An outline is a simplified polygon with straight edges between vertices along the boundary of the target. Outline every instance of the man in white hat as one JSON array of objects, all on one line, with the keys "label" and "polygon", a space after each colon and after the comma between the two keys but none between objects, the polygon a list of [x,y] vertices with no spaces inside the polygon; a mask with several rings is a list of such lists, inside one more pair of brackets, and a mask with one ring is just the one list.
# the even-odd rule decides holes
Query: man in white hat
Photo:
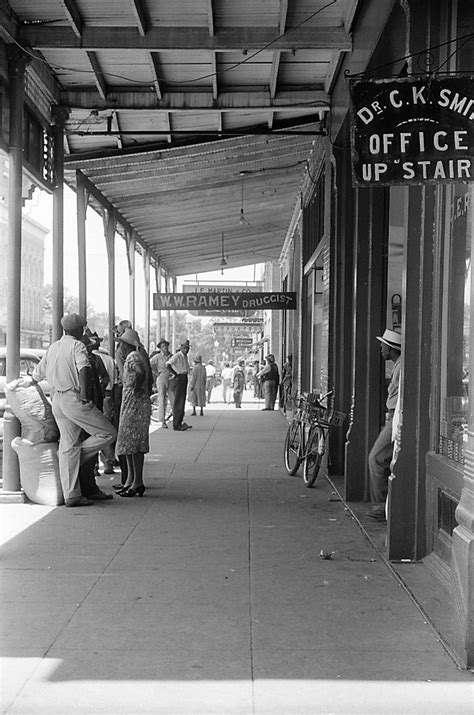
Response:
[{"label": "man in white hat", "polygon": [[[52,390],[52,410],[60,432],[60,438],[58,452],[59,470],[66,506],[72,507],[92,505],[94,499],[106,499],[111,497],[100,490],[89,498],[82,497],[79,479],[79,467],[116,438],[116,430],[102,413],[88,399],[88,389],[90,365],[87,349],[81,340],[86,322],[85,318],[79,314],[71,313],[63,316],[61,323],[65,334],[57,341],[52,343],[33,373],[33,380],[38,381],[47,378]],[[82,441],[83,430],[90,436]]]},{"label": "man in white hat", "polygon": [[390,465],[393,453],[392,432],[392,422],[398,398],[401,360],[401,334],[393,330],[386,329],[382,336],[376,337],[380,341],[382,358],[386,361],[393,361],[394,365],[390,382],[388,388],[386,404],[387,411],[386,416],[386,422],[375,441],[368,458],[371,493],[372,509],[367,515],[379,521],[386,521],[385,505],[388,489],[388,478],[390,474]]}]

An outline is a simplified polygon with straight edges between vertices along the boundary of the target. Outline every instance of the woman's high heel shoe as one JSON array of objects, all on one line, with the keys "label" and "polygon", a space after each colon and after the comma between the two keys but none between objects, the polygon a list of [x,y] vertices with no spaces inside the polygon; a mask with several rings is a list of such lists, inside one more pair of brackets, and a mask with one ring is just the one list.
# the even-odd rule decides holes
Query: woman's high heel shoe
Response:
[{"label": "woman's high heel shoe", "polygon": [[127,488],[124,484],[115,484],[111,487],[116,491],[122,491],[127,489],[131,487],[128,486]]},{"label": "woman's high heel shoe", "polygon": [[137,496],[142,497],[145,491],[145,487],[146,486],[142,485],[136,488],[130,488],[125,491],[119,492],[119,495],[125,497],[133,497],[137,495]]},{"label": "woman's high heel shoe", "polygon": [[129,486],[124,486],[119,490],[116,493],[117,495],[122,496],[126,495],[131,488],[131,485],[127,485]]}]

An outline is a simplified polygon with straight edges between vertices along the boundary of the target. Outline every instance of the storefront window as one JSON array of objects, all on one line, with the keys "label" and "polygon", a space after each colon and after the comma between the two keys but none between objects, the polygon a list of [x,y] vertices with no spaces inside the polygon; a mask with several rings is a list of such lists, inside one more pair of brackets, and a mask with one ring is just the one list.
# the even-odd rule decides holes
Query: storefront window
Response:
[{"label": "storefront window", "polygon": [[472,185],[457,184],[449,188],[446,216],[447,222],[444,275],[446,300],[443,309],[443,373],[440,412],[440,431],[439,450],[442,455],[462,464],[464,460],[464,445],[467,439],[469,388],[470,298],[471,292],[471,243],[473,236]]}]

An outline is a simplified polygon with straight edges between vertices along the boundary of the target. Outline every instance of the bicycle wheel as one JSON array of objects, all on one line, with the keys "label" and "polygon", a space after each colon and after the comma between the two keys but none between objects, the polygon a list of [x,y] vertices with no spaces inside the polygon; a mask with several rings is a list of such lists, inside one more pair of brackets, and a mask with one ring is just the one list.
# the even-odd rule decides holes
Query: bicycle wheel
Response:
[{"label": "bicycle wheel", "polygon": [[154,422],[159,422],[159,409],[158,405],[159,401],[158,397],[159,397],[157,393],[150,395],[151,407],[151,420]]},{"label": "bicycle wheel", "polygon": [[317,425],[312,429],[308,439],[303,468],[303,479],[306,487],[310,488],[314,486],[319,473],[320,468],[324,451],[324,442],[325,436],[321,427]]},{"label": "bicycle wheel", "polygon": [[284,452],[284,461],[287,472],[292,476],[296,474],[301,463],[301,429],[298,421],[293,420],[288,429],[285,441]]}]

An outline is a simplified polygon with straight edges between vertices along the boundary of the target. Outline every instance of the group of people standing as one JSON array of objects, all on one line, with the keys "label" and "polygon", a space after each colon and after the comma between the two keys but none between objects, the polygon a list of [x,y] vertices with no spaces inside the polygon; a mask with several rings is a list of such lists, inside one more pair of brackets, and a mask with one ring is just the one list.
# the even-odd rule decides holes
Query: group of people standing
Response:
[{"label": "group of people standing", "polygon": [[105,473],[112,473],[116,459],[121,463],[122,481],[117,487],[118,494],[123,497],[143,496],[145,489],[143,482],[144,455],[149,451],[150,396],[153,385],[153,378],[148,356],[137,333],[128,321],[123,321],[114,329],[117,346],[115,360],[99,347],[101,340],[97,334],[86,329],[86,318],[72,312],[62,317],[63,336],[52,344],[34,370],[33,377],[36,382],[46,379],[50,385],[52,398],[52,410],[60,432],[58,451],[59,474],[67,507],[89,506],[95,502],[112,499],[114,495],[103,492],[97,485],[95,468],[99,452],[102,457]]},{"label": "group of people standing", "polygon": [[[71,313],[62,317],[63,336],[52,344],[34,370],[33,379],[36,383],[46,378],[51,388],[52,410],[60,432],[58,451],[59,474],[67,507],[89,506],[96,501],[111,500],[113,496],[102,491],[97,483],[99,453],[107,475],[114,473],[114,466],[119,465],[121,470],[121,483],[113,486],[120,497],[144,496],[145,488],[143,477],[144,459],[149,450],[149,427],[151,415],[151,395],[155,389],[158,394],[161,427],[168,430],[167,419],[172,415],[173,431],[185,431],[193,427],[184,421],[186,398],[191,402],[193,415],[203,415],[203,408],[210,399],[216,378],[216,369],[211,361],[204,367],[201,355],[195,357],[191,368],[188,357],[190,346],[189,340],[183,340],[174,355],[169,351],[169,342],[162,338],[150,359],[130,321],[122,321],[113,329],[116,343],[115,360],[100,345],[103,339],[86,327],[87,321],[82,315]],[[247,380],[245,362],[242,358],[234,367],[227,365],[222,372],[225,403],[231,391],[235,406],[240,409]],[[263,386],[266,410],[273,409],[278,388],[279,376],[273,355],[267,355],[265,366],[256,374]],[[171,415],[166,414],[168,401]]]}]

